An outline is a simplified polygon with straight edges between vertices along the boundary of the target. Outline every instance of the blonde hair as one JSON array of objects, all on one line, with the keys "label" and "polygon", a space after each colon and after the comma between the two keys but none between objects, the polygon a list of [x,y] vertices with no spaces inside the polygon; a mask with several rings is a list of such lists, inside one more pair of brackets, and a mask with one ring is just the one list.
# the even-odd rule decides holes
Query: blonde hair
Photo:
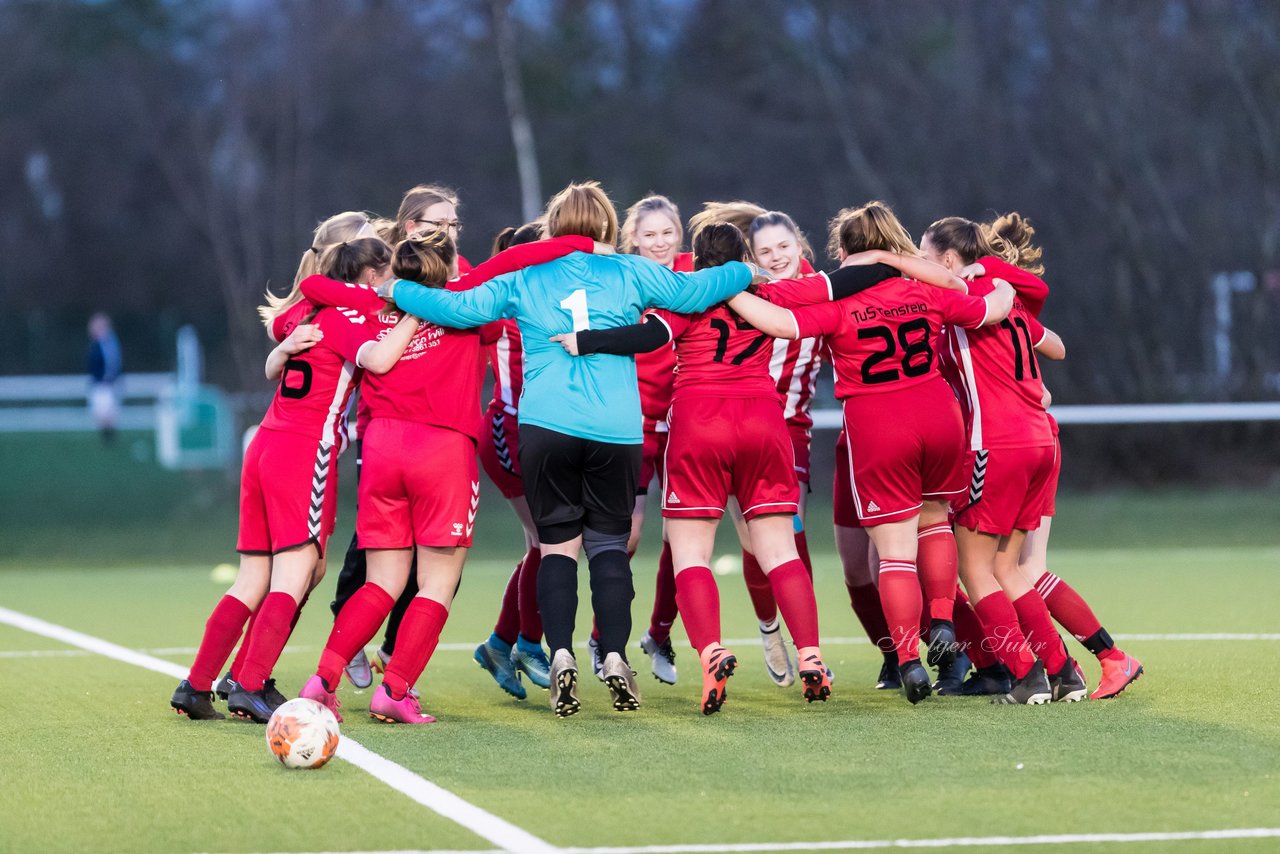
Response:
[{"label": "blonde hair", "polygon": [[391,270],[399,278],[414,281],[430,287],[442,288],[451,278],[457,251],[453,241],[447,232],[434,230],[417,234],[402,241],[395,247]]},{"label": "blonde hair", "polygon": [[572,183],[550,200],[547,206],[545,216],[547,236],[581,235],[608,244],[616,244],[618,233],[618,220],[615,207],[599,183],[594,180],[581,183]]},{"label": "blonde hair", "polygon": [[332,245],[361,238],[374,236],[376,232],[369,215],[358,211],[347,211],[332,216],[321,222],[314,231],[311,246],[303,253],[290,291],[283,297],[272,294],[269,289],[265,294],[266,304],[258,307],[257,311],[264,324],[269,328],[276,317],[285,310],[302,299],[299,286],[304,279],[321,271],[320,257]]},{"label": "blonde hair", "polygon": [[858,208],[844,208],[830,221],[827,251],[832,258],[839,258],[842,250],[847,255],[869,250],[877,249],[910,255],[919,255],[910,235],[887,204],[881,201],[871,201]]},{"label": "blonde hair", "polygon": [[1041,276],[1044,272],[1044,265],[1039,263],[1043,250],[1031,242],[1036,232],[1030,221],[1016,212],[1011,212],[998,217],[992,222],[982,227],[994,244],[997,240],[1004,244],[1006,260],[1034,275]]},{"label": "blonde hair", "polygon": [[729,202],[705,202],[701,211],[691,217],[688,225],[692,236],[708,225],[716,223],[725,223],[735,226],[742,232],[744,239],[749,241],[751,223],[759,216],[766,213],[765,209],[751,202],[740,200]]},{"label": "blonde hair", "polygon": [[406,222],[419,220],[428,208],[440,203],[448,203],[457,208],[460,204],[457,194],[452,190],[438,185],[422,184],[412,188],[405,193],[396,216],[394,228],[388,236],[391,243],[398,243],[406,237]]},{"label": "blonde hair", "polygon": [[953,216],[937,220],[926,229],[923,235],[938,252],[943,253],[949,250],[955,251],[963,263],[967,265],[984,256],[997,256],[1014,263],[1009,253],[1009,247],[1003,240],[985,227],[965,218]]},{"label": "blonde hair", "polygon": [[683,239],[683,226],[678,207],[666,197],[658,194],[652,194],[640,200],[628,208],[620,233],[619,248],[623,253],[636,253],[636,233],[641,219],[650,214],[655,213],[663,214],[670,219],[675,228],[677,236],[677,246]]}]

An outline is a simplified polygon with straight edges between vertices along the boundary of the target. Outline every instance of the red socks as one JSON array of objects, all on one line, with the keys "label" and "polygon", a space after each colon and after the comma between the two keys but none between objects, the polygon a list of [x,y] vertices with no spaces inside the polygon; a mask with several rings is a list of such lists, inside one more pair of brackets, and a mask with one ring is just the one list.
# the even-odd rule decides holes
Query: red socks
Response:
[{"label": "red socks", "polygon": [[798,555],[810,577],[811,581],[813,576],[812,562],[807,545],[807,536],[803,529],[798,531],[793,534]]},{"label": "red socks", "polygon": [[817,606],[812,582],[802,562],[798,558],[780,565],[767,574],[767,578],[775,600],[797,648],[819,646],[819,636]]},{"label": "red socks", "polygon": [[397,646],[384,677],[384,683],[392,698],[396,700],[403,699],[409,688],[416,683],[430,659],[438,643],[440,634],[449,614],[448,609],[437,601],[418,595],[408,607],[397,640]]},{"label": "red socks", "polygon": [[274,591],[269,593],[261,605],[251,634],[248,640],[249,646],[246,659],[237,680],[241,687],[249,691],[262,690],[265,679],[269,676],[283,649],[292,630],[292,622],[298,607],[297,602],[288,592]]},{"label": "red socks", "polygon": [[537,596],[537,578],[541,560],[540,548],[535,544],[526,554],[520,566],[518,588],[519,622],[519,634],[529,641],[541,642],[543,631]]},{"label": "red socks", "polygon": [[337,689],[343,669],[361,648],[373,638],[393,608],[395,601],[384,589],[372,582],[367,582],[349,598],[336,618],[316,671],[331,692]]},{"label": "red socks", "polygon": [[778,605],[774,595],[771,583],[752,553],[742,550],[743,575],[757,619],[762,623],[770,623],[777,617]]},{"label": "red socks", "polygon": [[1046,571],[1035,584],[1035,588],[1042,598],[1054,619],[1078,641],[1083,641],[1097,633],[1102,627],[1098,619],[1086,601],[1067,583],[1051,572]]},{"label": "red socks", "polygon": [[1050,615],[1041,596],[1033,589],[1013,602],[1017,617],[1033,653],[1043,661],[1049,674],[1058,673],[1067,663],[1067,655],[1063,641],[1054,628]]},{"label": "red socks", "polygon": [[873,582],[867,584],[847,587],[852,609],[872,642],[882,653],[892,648],[892,640],[880,601],[879,590]]},{"label": "red socks", "polygon": [[199,648],[190,670],[188,679],[195,691],[206,692],[211,691],[213,683],[219,675],[219,671],[229,656],[251,614],[250,609],[240,600],[228,594],[221,598],[208,618]]},{"label": "red socks", "polygon": [[516,643],[520,627],[519,601],[518,590],[521,565],[517,564],[509,579],[504,592],[497,621],[492,632],[507,644],[512,645]]},{"label": "red socks", "polygon": [[923,602],[915,563],[907,560],[886,558],[881,556],[878,587],[885,618],[890,628],[891,637],[900,664],[919,658],[920,625]]},{"label": "red socks", "polygon": [[957,548],[951,526],[945,523],[940,523],[918,531],[917,565],[929,620],[953,620],[954,595],[958,581],[958,561]]},{"label": "red socks", "polygon": [[680,609],[678,605],[678,590],[674,572],[670,543],[664,542],[659,562],[656,583],[654,604],[650,619],[649,632],[653,640],[659,645],[668,640],[671,628]]},{"label": "red socks", "polygon": [[686,631],[694,650],[700,654],[708,646],[721,641],[720,608],[718,589],[711,570],[707,567],[688,567],[675,576],[676,598]]},{"label": "red socks", "polygon": [[985,632],[965,593],[957,587],[953,614],[957,640],[976,668],[988,668],[997,664],[998,660],[985,642],[986,637]]},{"label": "red socks", "polygon": [[1035,663],[1035,657],[1028,647],[1015,611],[1007,596],[1002,591],[988,595],[974,604],[974,609],[984,629],[984,635],[992,648],[991,652],[1011,671],[1016,679],[1020,679],[1026,675]]}]

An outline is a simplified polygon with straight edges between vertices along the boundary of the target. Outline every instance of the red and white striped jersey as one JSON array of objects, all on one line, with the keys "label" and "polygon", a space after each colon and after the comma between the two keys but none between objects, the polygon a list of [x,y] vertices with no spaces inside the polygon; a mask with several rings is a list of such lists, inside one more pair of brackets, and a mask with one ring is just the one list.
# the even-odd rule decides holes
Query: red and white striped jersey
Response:
[{"label": "red and white striped jersey", "polygon": [[[375,339],[377,332],[362,312],[351,308],[326,307],[319,310],[312,322],[320,327],[324,337],[315,346],[287,360],[278,389],[260,426],[319,439],[326,444],[342,443],[341,424],[350,396],[364,373],[356,364],[360,348]],[[314,308],[305,301],[290,308],[288,313],[298,313],[279,327],[292,328]]]},{"label": "red and white striped jersey", "polygon": [[512,319],[503,319],[481,326],[481,342],[485,349],[494,376],[493,402],[499,405],[509,414],[518,415],[518,405],[523,386],[523,366],[521,334],[517,322]]},{"label": "red and white striped jersey", "polygon": [[[964,415],[971,449],[1040,447],[1054,444],[1054,435],[1043,401],[1044,390],[1034,348],[1044,338],[1045,330],[1018,296],[1008,317],[998,324],[975,329],[963,329],[948,325],[944,333],[940,360],[951,365],[941,373],[953,385]],[[994,289],[991,277],[983,277],[970,284],[970,295],[984,295]]]},{"label": "red and white striped jersey", "polygon": [[[774,339],[769,369],[784,407],[784,416],[789,428],[808,430],[812,428],[811,404],[825,343],[822,335],[811,338],[791,340]],[[807,259],[801,258],[798,276],[807,276],[815,272]]]}]

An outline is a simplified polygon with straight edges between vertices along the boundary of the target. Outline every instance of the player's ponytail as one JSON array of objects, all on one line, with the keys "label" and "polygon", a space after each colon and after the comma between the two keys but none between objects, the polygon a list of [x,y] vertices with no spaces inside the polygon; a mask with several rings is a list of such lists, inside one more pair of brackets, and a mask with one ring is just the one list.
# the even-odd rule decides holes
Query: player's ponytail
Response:
[{"label": "player's ponytail", "polygon": [[398,278],[416,282],[429,287],[443,288],[453,275],[457,256],[456,247],[446,231],[433,231],[418,234],[397,243],[392,261],[392,271]]},{"label": "player's ponytail", "polygon": [[748,257],[749,252],[741,231],[736,227],[727,223],[710,223],[696,232],[692,246],[694,258],[693,264],[695,271],[722,265],[731,261],[741,261]]},{"label": "player's ponytail", "polygon": [[321,274],[329,278],[344,282],[355,282],[359,279],[361,272],[367,268],[380,268],[386,266],[391,260],[391,249],[384,241],[376,237],[363,237],[354,240],[341,242],[325,250],[320,259]]},{"label": "player's ponytail", "polygon": [[983,230],[991,238],[993,245],[998,241],[1003,243],[1005,260],[1037,276],[1043,275],[1044,267],[1039,261],[1043,253],[1042,249],[1031,242],[1036,232],[1030,221],[1015,212],[1010,212],[999,217],[992,222],[983,226]]},{"label": "player's ponytail", "polygon": [[923,236],[940,254],[950,250],[955,251],[961,262],[966,265],[973,263],[980,257],[991,256],[1001,257],[1012,262],[1004,241],[977,223],[967,219],[953,216],[937,220],[926,229]]},{"label": "player's ponytail", "polygon": [[316,227],[311,244],[301,257],[290,292],[285,297],[277,296],[268,290],[265,296],[266,304],[258,307],[259,316],[269,329],[277,316],[286,309],[301,300],[300,284],[304,279],[321,271],[321,256],[329,246],[345,241],[374,236],[376,232],[369,216],[363,212],[347,211],[329,217]]},{"label": "player's ponytail", "polygon": [[491,255],[496,255],[513,246],[529,243],[542,239],[543,227],[541,220],[535,220],[518,227],[506,227],[496,235],[492,246]]},{"label": "player's ponytail", "polygon": [[888,205],[881,201],[872,201],[858,208],[844,208],[830,221],[827,249],[829,255],[835,259],[869,250],[880,250],[909,255],[918,255],[917,250],[909,234]]}]

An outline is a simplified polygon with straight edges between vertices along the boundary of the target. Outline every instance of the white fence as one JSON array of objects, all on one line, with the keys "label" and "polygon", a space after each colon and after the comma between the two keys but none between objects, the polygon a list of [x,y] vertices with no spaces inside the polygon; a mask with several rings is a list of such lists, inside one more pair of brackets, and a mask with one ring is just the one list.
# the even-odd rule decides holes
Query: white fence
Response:
[{"label": "white fence", "polygon": [[[1112,425],[1135,424],[1267,421],[1280,420],[1280,402],[1244,402],[1238,403],[1134,404],[1110,405],[1060,405],[1052,407],[1050,411],[1060,424]],[[842,412],[838,409],[814,409],[814,429],[840,429],[842,425]]]},{"label": "white fence", "polygon": [[[89,382],[84,374],[68,375],[42,375],[0,376],[0,432],[71,432],[96,430],[96,425],[89,413],[87,402]],[[175,375],[170,373],[125,373],[116,384],[122,401],[117,422],[117,428],[124,430],[154,430],[156,426],[157,405],[160,398],[175,384]]]}]

